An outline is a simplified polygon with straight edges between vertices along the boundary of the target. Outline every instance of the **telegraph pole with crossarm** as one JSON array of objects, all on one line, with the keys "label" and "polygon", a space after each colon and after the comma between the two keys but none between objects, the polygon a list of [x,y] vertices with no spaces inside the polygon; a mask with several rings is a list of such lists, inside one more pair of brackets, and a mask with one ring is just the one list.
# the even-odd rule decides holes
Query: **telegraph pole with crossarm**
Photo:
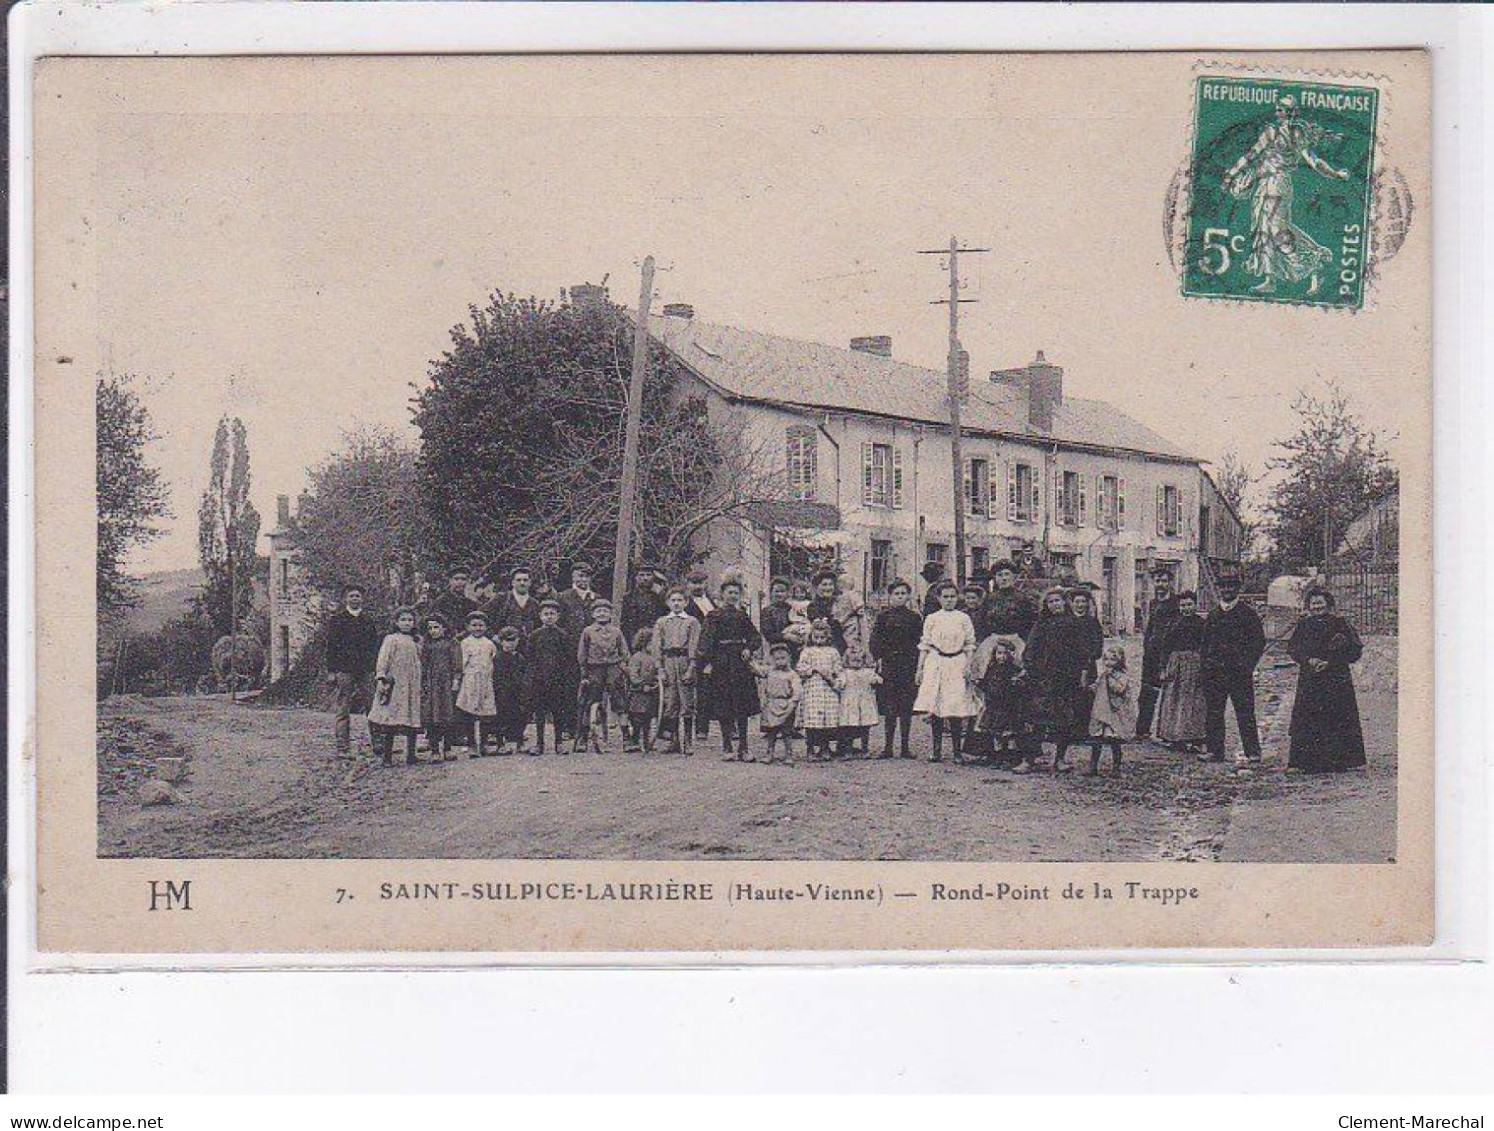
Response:
[{"label": "telegraph pole with crossarm", "polygon": [[955,583],[961,587],[965,583],[967,558],[965,513],[966,509],[962,444],[961,403],[968,390],[968,362],[959,342],[958,331],[958,308],[960,304],[978,301],[959,297],[958,261],[961,254],[977,254],[989,252],[987,248],[961,247],[956,237],[951,237],[948,248],[920,250],[919,254],[948,256],[949,294],[948,299],[934,300],[931,305],[948,305],[948,345],[947,368],[951,439],[952,493],[954,508],[954,531]]}]

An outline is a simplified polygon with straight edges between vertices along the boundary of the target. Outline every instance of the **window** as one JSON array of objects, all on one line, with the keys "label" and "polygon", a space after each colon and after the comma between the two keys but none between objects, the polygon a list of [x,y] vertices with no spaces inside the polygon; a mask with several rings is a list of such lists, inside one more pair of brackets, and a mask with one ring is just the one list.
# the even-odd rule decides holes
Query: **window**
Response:
[{"label": "window", "polygon": [[1039,483],[1034,465],[1028,463],[1008,461],[1006,466],[1007,474],[1007,515],[1010,522],[1034,522],[1040,508]]},{"label": "window", "polygon": [[972,576],[989,570],[991,562],[990,548],[981,546],[972,546],[970,552],[971,560],[970,564]]},{"label": "window", "polygon": [[872,539],[870,544],[869,575],[869,591],[873,593],[882,593],[893,578],[893,545],[890,540]]},{"label": "window", "polygon": [[1158,485],[1156,489],[1156,527],[1158,536],[1171,537],[1179,536],[1181,529],[1181,493],[1175,485]]},{"label": "window", "polygon": [[927,543],[925,551],[925,564],[936,564],[947,567],[948,559],[948,545],[944,543]]},{"label": "window", "polygon": [[282,597],[288,597],[290,590],[290,563],[288,558],[282,557],[279,562],[279,595]]},{"label": "window", "polygon": [[1087,522],[1088,494],[1084,476],[1076,472],[1055,470],[1054,483],[1056,521],[1062,526],[1084,526]]},{"label": "window", "polygon": [[869,442],[862,444],[863,456],[863,504],[868,506],[898,508],[902,507],[902,471],[901,454],[893,445]]},{"label": "window", "polygon": [[1114,476],[1101,475],[1096,477],[1097,512],[1097,523],[1103,529],[1115,531],[1123,529],[1125,525],[1125,479]]},{"label": "window", "polygon": [[786,467],[789,491],[793,500],[814,501],[817,497],[818,470],[817,465],[817,429],[811,425],[791,425],[786,430]]},{"label": "window", "polygon": [[964,489],[968,515],[978,517],[988,517],[991,509],[990,470],[989,460],[981,457],[973,457],[965,460]]},{"label": "window", "polygon": [[289,669],[291,662],[290,628],[282,624],[279,628],[279,669],[282,673]]}]

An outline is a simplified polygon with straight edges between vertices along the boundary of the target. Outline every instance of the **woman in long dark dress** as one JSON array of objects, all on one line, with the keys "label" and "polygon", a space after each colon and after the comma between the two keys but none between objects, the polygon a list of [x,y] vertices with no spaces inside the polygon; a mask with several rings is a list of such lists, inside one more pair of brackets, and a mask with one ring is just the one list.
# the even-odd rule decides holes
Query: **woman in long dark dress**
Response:
[{"label": "woman in long dark dress", "polygon": [[[1097,621],[1089,614],[1087,593],[1078,601],[1056,586],[1044,594],[1041,612],[1027,640],[1022,659],[1032,697],[1033,738],[1031,755],[1036,755],[1045,739],[1055,744],[1054,770],[1059,773],[1071,768],[1065,760],[1069,743],[1083,739],[1088,720],[1090,690],[1097,661],[1103,649],[1103,633]],[[1026,774],[1032,768],[1030,755],[1018,763],[1013,772]]]},{"label": "woman in long dark dress", "polygon": [[1155,736],[1176,751],[1200,752],[1206,739],[1206,712],[1201,673],[1201,654],[1204,619],[1196,613],[1196,596],[1191,590],[1177,595],[1177,610],[1170,625],[1163,632],[1156,663],[1161,693],[1156,712]]},{"label": "woman in long dark dress", "polygon": [[700,673],[707,704],[720,723],[724,756],[730,761],[753,761],[748,745],[748,721],[759,713],[760,706],[753,658],[762,644],[761,634],[741,605],[744,584],[736,573],[727,573],[720,585],[721,604],[707,614],[700,635]]},{"label": "woman in long dark dress", "polygon": [[895,735],[901,725],[900,758],[911,758],[910,737],[913,709],[917,693],[917,672],[923,617],[913,606],[911,584],[898,578],[887,588],[892,604],[878,615],[871,632],[869,651],[883,680],[875,689],[884,728],[884,746],[879,756],[884,759],[893,757]]},{"label": "woman in long dark dress", "polygon": [[1360,659],[1364,648],[1351,623],[1334,613],[1335,599],[1326,590],[1316,588],[1308,591],[1305,603],[1307,614],[1297,625],[1288,644],[1288,653],[1300,668],[1290,724],[1289,772],[1324,773],[1363,767],[1366,763],[1364,740],[1350,665]]}]

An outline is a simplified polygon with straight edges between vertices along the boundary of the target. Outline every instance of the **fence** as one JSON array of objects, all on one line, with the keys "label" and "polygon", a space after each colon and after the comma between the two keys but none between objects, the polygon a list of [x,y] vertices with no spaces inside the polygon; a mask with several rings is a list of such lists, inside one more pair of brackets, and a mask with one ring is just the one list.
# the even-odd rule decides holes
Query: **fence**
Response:
[{"label": "fence", "polygon": [[1331,566],[1324,579],[1335,598],[1338,613],[1348,619],[1361,634],[1396,634],[1398,625],[1399,574],[1396,566],[1344,563]]}]

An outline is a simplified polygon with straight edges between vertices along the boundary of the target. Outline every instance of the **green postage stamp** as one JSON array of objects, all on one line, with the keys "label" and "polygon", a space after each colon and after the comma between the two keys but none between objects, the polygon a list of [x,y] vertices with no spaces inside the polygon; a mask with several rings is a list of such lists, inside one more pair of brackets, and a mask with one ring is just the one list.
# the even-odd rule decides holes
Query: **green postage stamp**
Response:
[{"label": "green postage stamp", "polygon": [[1241,77],[1200,77],[1197,81],[1196,127],[1191,160],[1191,202],[1183,275],[1183,293],[1189,296],[1348,308],[1362,307],[1371,217],[1371,180],[1379,93],[1374,88]]}]

